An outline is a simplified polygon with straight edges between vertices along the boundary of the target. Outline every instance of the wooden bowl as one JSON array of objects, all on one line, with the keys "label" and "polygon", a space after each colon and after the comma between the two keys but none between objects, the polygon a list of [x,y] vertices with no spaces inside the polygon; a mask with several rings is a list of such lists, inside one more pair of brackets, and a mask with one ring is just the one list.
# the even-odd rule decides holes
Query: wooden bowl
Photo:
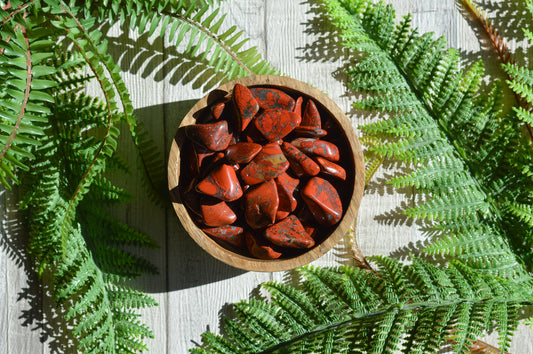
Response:
[{"label": "wooden bowl", "polygon": [[[174,209],[183,226],[196,243],[214,257],[232,266],[247,270],[269,272],[289,270],[309,263],[319,258],[333,248],[348,231],[357,215],[364,189],[364,166],[362,148],[352,125],[343,112],[330,98],[319,90],[303,82],[287,77],[265,75],[246,77],[229,82],[212,91],[195,104],[182,121],[171,147],[168,164],[168,181]],[[301,96],[313,99],[322,116],[325,114],[338,131],[336,144],[341,152],[341,159],[340,163],[347,170],[347,177],[344,190],[339,190],[343,205],[344,214],[340,222],[331,228],[326,236],[312,248],[303,253],[290,258],[283,258],[272,260],[257,259],[239,252],[208,236],[195,224],[181,200],[179,191],[181,154],[183,143],[190,143],[183,136],[182,127],[196,123],[196,117],[210,104],[232,93],[234,86],[238,83],[249,87],[258,86],[278,88],[295,97]]]}]

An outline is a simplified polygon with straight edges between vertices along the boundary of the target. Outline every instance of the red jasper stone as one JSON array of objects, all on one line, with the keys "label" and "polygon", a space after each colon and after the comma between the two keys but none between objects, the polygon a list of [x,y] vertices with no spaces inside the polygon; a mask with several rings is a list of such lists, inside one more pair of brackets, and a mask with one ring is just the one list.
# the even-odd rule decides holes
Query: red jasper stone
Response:
[{"label": "red jasper stone", "polygon": [[230,146],[226,149],[225,156],[228,161],[232,163],[248,163],[261,151],[262,147],[261,145],[254,143],[245,142],[241,142]]},{"label": "red jasper stone", "polygon": [[241,170],[241,176],[244,182],[251,185],[260,183],[264,181],[271,180],[287,170],[289,166],[289,163],[286,158],[277,142],[275,142],[264,145],[262,149],[252,161]]},{"label": "red jasper stone", "polygon": [[237,110],[237,114],[239,119],[240,129],[242,132],[246,128],[250,121],[252,120],[259,110],[259,103],[254,97],[251,92],[247,87],[240,84],[236,84],[233,92],[233,96]]},{"label": "red jasper stone", "polygon": [[209,157],[214,156],[215,152],[202,146],[195,144],[194,145],[195,158],[198,170],[199,170],[203,167],[204,160]]},{"label": "red jasper stone", "polygon": [[247,223],[251,228],[256,229],[262,228],[275,222],[276,214],[279,205],[279,201],[276,184],[274,180],[271,180],[250,188],[245,195],[244,199],[245,203],[245,218]]},{"label": "red jasper stone", "polygon": [[295,103],[295,106],[292,111],[301,116],[302,112],[303,97],[299,96]]},{"label": "red jasper stone", "polygon": [[242,246],[244,237],[244,228],[237,226],[228,225],[212,228],[206,228],[202,229],[205,233],[211,236],[225,241],[238,247]]},{"label": "red jasper stone", "polygon": [[266,110],[255,118],[254,124],[264,137],[270,141],[276,141],[282,139],[301,123],[301,117],[295,113],[283,110]]},{"label": "red jasper stone", "polygon": [[260,107],[265,110],[280,109],[291,111],[294,109],[295,104],[295,100],[290,96],[284,92],[276,89],[268,88],[262,88],[259,87],[255,88],[251,88],[250,90],[258,102]]},{"label": "red jasper stone", "polygon": [[302,119],[301,125],[303,126],[310,127],[321,128],[321,119],[317,108],[313,100],[310,99],[307,103],[305,109]]},{"label": "red jasper stone", "polygon": [[215,151],[221,151],[227,148],[232,138],[232,134],[229,133],[227,121],[223,120],[214,123],[204,124],[196,124],[187,126],[184,133],[193,141],[208,149]]},{"label": "red jasper stone", "polygon": [[200,206],[203,222],[207,226],[215,227],[229,225],[236,221],[237,217],[231,208],[223,201],[220,201],[216,203],[202,203]]},{"label": "red jasper stone", "polygon": [[344,168],[328,160],[318,156],[317,155],[316,160],[320,167],[322,172],[326,173],[327,174],[338,178],[342,180],[346,180],[346,172]]},{"label": "red jasper stone", "polygon": [[323,129],[314,127],[302,126],[298,126],[292,131],[299,136],[315,138],[320,138],[327,135],[327,131]]},{"label": "red jasper stone", "polygon": [[[301,171],[305,174],[311,176],[315,176],[320,172],[320,168],[317,163],[310,158],[297,148],[289,143],[283,142],[281,147],[287,158],[292,168],[296,168],[297,171]],[[294,165],[299,165],[295,167]]]},{"label": "red jasper stone", "polygon": [[280,257],[282,253],[276,251],[271,247],[260,241],[250,233],[246,231],[245,235],[245,239],[247,247],[251,255],[257,258],[262,259],[276,259]]},{"label": "red jasper stone", "polygon": [[284,174],[279,175],[275,180],[280,201],[278,210],[282,210],[291,212],[295,210],[297,205],[297,201],[294,196],[294,192],[296,188],[299,183],[299,180],[290,176],[286,173],[282,173]]},{"label": "red jasper stone", "polygon": [[335,145],[327,141],[309,138],[297,138],[290,143],[305,153],[311,155],[320,156],[327,159],[331,161],[338,161],[340,158],[339,150]]},{"label": "red jasper stone", "polygon": [[288,217],[265,229],[264,237],[274,244],[279,246],[293,248],[309,248],[314,246],[315,242],[307,233],[298,218],[294,215],[289,215]]},{"label": "red jasper stone", "polygon": [[215,197],[224,201],[231,201],[239,199],[243,194],[243,192],[233,167],[227,164],[223,164],[216,168],[205,178],[197,184],[196,189],[200,192]]},{"label": "red jasper stone", "polygon": [[301,192],[302,198],[310,210],[316,220],[322,225],[327,226],[331,226],[339,222],[342,217],[342,204],[338,193],[331,183],[324,179],[319,177],[312,177],[308,182]]},{"label": "red jasper stone", "polygon": [[217,102],[219,103],[215,103],[212,107],[211,105],[211,110],[214,118],[217,120],[220,118],[225,107],[225,103],[223,102]]}]

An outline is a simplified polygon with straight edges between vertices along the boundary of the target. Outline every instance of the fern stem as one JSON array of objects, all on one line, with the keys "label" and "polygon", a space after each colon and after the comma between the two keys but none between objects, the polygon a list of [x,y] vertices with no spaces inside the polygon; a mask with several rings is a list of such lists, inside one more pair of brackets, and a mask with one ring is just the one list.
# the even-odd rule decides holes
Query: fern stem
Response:
[{"label": "fern stem", "polygon": [[[503,64],[515,64],[516,60],[509,50],[505,41],[500,35],[498,31],[494,28],[490,21],[486,16],[484,12],[480,10],[472,0],[461,0],[463,5],[477,21],[478,21],[488,37],[494,50],[495,50]],[[517,103],[521,107],[531,112],[531,108],[527,103],[520,95],[513,91]],[[530,124],[524,123],[530,140],[533,141],[533,129]],[[515,79],[507,72],[508,81],[515,81]]]},{"label": "fern stem", "polygon": [[[20,107],[20,111],[17,117],[17,120],[12,132],[8,139],[6,144],[4,148],[0,154],[0,161],[4,156],[9,149],[18,132],[29,98],[31,88],[32,74],[32,67],[30,46],[28,38],[26,29],[20,25],[20,29],[23,33],[25,42],[27,46],[27,50],[25,51],[26,61],[26,84],[24,96],[23,101]],[[19,24],[16,25],[19,26]]]},{"label": "fern stem", "polygon": [[174,13],[166,11],[162,11],[161,13],[178,19],[186,22],[202,31],[212,38],[218,45],[222,48],[250,75],[254,74],[237,56],[223,41],[219,39],[217,35],[201,24],[187,17]]},{"label": "fern stem", "polygon": [[[29,2],[19,6],[18,8],[14,10],[6,17],[0,22],[0,29],[8,22],[17,14],[25,10],[39,0],[30,0]],[[3,10],[7,10],[10,8],[10,4],[8,3]]]}]

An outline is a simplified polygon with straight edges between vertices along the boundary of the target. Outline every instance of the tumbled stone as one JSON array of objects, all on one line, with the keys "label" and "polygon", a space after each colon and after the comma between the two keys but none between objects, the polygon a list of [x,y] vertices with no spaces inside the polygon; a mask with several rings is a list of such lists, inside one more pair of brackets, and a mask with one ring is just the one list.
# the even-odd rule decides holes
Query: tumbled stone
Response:
[{"label": "tumbled stone", "polygon": [[217,120],[220,118],[225,107],[225,102],[217,102],[211,106],[211,111],[213,115],[213,117]]},{"label": "tumbled stone", "polygon": [[197,124],[186,126],[185,133],[190,139],[208,149],[215,151],[221,151],[227,148],[232,138],[232,134],[229,133],[227,121],[223,120],[214,123],[204,124]]},{"label": "tumbled stone", "polygon": [[317,155],[316,160],[317,162],[320,167],[322,172],[329,175],[336,177],[342,180],[346,180],[346,172],[344,168],[328,160],[318,156]]},{"label": "tumbled stone", "polygon": [[321,119],[317,108],[313,100],[310,99],[307,103],[304,112],[302,116],[301,126],[320,128],[321,128]]},{"label": "tumbled stone", "polygon": [[232,163],[248,163],[261,151],[262,147],[261,145],[254,143],[245,142],[241,142],[230,146],[226,149],[225,156],[228,161]]},{"label": "tumbled stone", "polygon": [[320,177],[312,177],[308,182],[301,192],[302,198],[317,221],[322,225],[327,226],[331,226],[339,222],[342,217],[342,204],[338,193],[331,183]]},{"label": "tumbled stone", "polygon": [[293,112],[294,112],[300,116],[302,115],[302,109],[303,99],[300,95],[296,101],[295,103],[295,107],[293,108]]},{"label": "tumbled stone", "polygon": [[244,232],[244,228],[239,226],[228,225],[224,226],[210,228],[206,228],[202,229],[205,233],[211,236],[222,240],[239,247],[243,246]]},{"label": "tumbled stone", "polygon": [[289,166],[289,164],[278,143],[276,142],[264,145],[262,149],[252,161],[241,170],[241,177],[246,184],[254,185],[274,178],[287,170]]},{"label": "tumbled stone", "polygon": [[340,158],[339,150],[335,145],[327,141],[310,138],[296,138],[290,143],[299,149],[306,154],[320,156],[327,159],[331,161],[338,161]]},{"label": "tumbled stone", "polygon": [[314,246],[315,242],[307,233],[301,223],[295,215],[290,215],[284,219],[265,229],[264,236],[271,242],[279,246],[293,248],[309,248]]},{"label": "tumbled stone", "polygon": [[219,201],[215,203],[201,203],[200,206],[203,222],[207,226],[215,227],[229,225],[236,221],[237,217],[233,210],[223,201]]},{"label": "tumbled stone", "polygon": [[271,247],[267,245],[259,240],[249,232],[245,232],[245,239],[247,247],[251,255],[257,258],[262,259],[276,259],[280,257],[282,253],[276,251]]},{"label": "tumbled stone", "polygon": [[280,210],[291,212],[295,210],[297,205],[297,201],[294,196],[294,192],[296,188],[299,183],[299,180],[290,176],[286,173],[279,175],[275,180],[279,198],[279,205],[278,210],[282,209]]},{"label": "tumbled stone", "polygon": [[242,196],[243,192],[233,167],[226,164],[222,164],[216,168],[205,178],[197,184],[196,189],[200,192],[215,197],[224,201],[231,201],[239,199]]},{"label": "tumbled stone", "polygon": [[276,184],[274,180],[270,180],[250,188],[244,196],[245,219],[247,223],[251,228],[256,229],[262,228],[275,222],[276,213],[279,205],[279,201]]},{"label": "tumbled stone", "polygon": [[196,165],[197,170],[200,171],[200,169],[206,165],[204,162],[205,160],[210,158],[211,157],[215,154],[215,151],[213,151],[197,144],[193,144],[194,146],[193,151],[194,149],[194,157]]},{"label": "tumbled stone", "polygon": [[233,95],[238,114],[240,129],[242,131],[244,131],[250,122],[252,120],[259,110],[259,104],[251,92],[247,87],[240,84],[236,84],[234,88]]},{"label": "tumbled stone", "polygon": [[260,107],[265,110],[280,109],[292,111],[295,105],[295,100],[290,96],[284,92],[276,89],[270,88],[262,88],[258,87],[256,88],[251,88],[250,90],[258,102]]},{"label": "tumbled stone", "polygon": [[293,131],[297,136],[306,137],[316,138],[320,138],[325,136],[327,135],[327,131],[323,129],[314,127],[302,126],[297,126]]},{"label": "tumbled stone", "polygon": [[[290,166],[294,169],[295,167],[297,171],[301,171],[305,174],[311,176],[315,176],[320,172],[320,168],[317,163],[310,158],[297,148],[291,144],[283,141],[281,147],[290,164]],[[299,165],[296,167],[292,166],[294,165]]]},{"label": "tumbled stone", "polygon": [[283,110],[267,110],[255,117],[254,123],[257,128],[266,139],[272,142],[282,139],[301,123],[301,117],[295,113]]}]

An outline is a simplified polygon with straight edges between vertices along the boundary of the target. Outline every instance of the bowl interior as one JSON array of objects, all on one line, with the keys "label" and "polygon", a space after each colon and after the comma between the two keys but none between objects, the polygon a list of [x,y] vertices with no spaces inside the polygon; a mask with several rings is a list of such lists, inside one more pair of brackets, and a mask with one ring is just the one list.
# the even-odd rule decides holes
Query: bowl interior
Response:
[{"label": "bowl interior", "polygon": [[[269,76],[252,76],[231,81],[210,92],[195,104],[182,121],[174,139],[169,156],[168,169],[169,188],[174,209],[185,229],[198,245],[219,260],[238,268],[255,271],[278,271],[292,269],[313,261],[326,253],[346,234],[356,217],[362,196],[364,185],[364,170],[362,150],[352,125],[337,105],[327,96],[317,89],[300,81],[284,77],[267,75]],[[256,86],[277,88],[290,95],[295,99],[302,95],[304,102],[309,98],[313,99],[320,113],[323,128],[329,133],[321,139],[334,143],[339,149],[341,159],[338,163],[346,170],[346,182],[333,178],[328,179],[340,194],[344,215],[339,223],[331,227],[319,227],[318,234],[314,248],[284,253],[283,258],[272,260],[264,260],[251,257],[237,248],[208,236],[195,224],[183,203],[180,191],[192,182],[192,176],[187,173],[180,173],[182,164],[189,164],[186,150],[191,145],[183,133],[183,127],[200,122],[210,104],[232,93],[234,85],[238,83],[250,87]]]}]

